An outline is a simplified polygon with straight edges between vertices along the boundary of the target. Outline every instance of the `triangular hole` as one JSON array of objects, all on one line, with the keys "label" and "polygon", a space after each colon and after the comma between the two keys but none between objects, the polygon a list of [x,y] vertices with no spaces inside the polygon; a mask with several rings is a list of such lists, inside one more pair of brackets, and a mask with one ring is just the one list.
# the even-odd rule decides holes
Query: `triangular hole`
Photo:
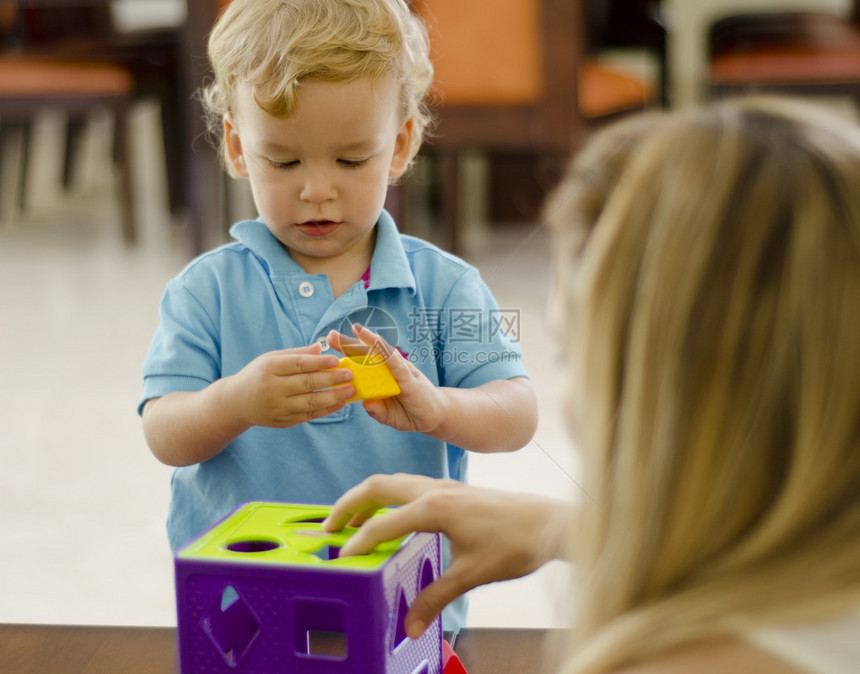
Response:
[{"label": "triangular hole", "polygon": [[409,608],[402,588],[399,593],[398,605],[398,609],[395,621],[395,633],[394,642],[392,647],[392,651],[396,649],[402,642],[406,640],[407,636],[404,625],[406,615]]}]

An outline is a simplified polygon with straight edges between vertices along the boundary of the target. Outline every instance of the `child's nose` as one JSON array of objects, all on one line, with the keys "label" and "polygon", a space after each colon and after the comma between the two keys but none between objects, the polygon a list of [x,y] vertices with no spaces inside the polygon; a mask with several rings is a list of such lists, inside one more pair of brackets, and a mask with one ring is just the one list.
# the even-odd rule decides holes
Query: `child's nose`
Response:
[{"label": "child's nose", "polygon": [[326,201],[334,198],[335,194],[334,186],[326,171],[310,169],[306,171],[300,195],[301,199],[313,203],[317,203]]}]

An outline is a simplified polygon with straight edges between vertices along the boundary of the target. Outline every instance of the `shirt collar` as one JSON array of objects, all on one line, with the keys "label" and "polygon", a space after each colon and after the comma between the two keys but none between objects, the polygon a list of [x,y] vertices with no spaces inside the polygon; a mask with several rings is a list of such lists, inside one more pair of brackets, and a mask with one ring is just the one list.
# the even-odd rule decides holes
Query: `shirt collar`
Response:
[{"label": "shirt collar", "polygon": [[416,282],[398,231],[393,219],[387,211],[383,210],[377,223],[377,234],[375,247],[371,262],[369,290],[388,288],[405,288],[413,292],[416,290]]},{"label": "shirt collar", "polygon": [[[374,251],[371,262],[369,290],[400,287],[415,291],[416,283],[396,226],[393,219],[387,211],[383,210],[376,225],[377,233]],[[291,258],[277,238],[272,234],[261,220],[247,220],[236,223],[230,230],[231,236],[251,250],[267,265],[270,275],[297,274],[304,273],[300,266]]]},{"label": "shirt collar", "polygon": [[234,224],[230,230],[230,235],[249,249],[264,262],[268,269],[270,276],[278,276],[286,274],[299,274],[304,273],[300,266],[290,257],[281,243],[269,230],[261,220],[246,220]]}]

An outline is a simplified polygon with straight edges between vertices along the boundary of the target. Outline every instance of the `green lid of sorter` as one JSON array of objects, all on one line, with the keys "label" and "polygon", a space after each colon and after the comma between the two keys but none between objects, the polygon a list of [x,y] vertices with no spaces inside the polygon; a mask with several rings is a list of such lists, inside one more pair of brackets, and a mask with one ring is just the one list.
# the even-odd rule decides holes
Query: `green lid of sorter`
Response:
[{"label": "green lid of sorter", "polygon": [[324,566],[354,571],[378,569],[397,552],[407,536],[380,545],[368,554],[339,558],[339,550],[357,529],[348,527],[339,532],[331,533],[324,530],[321,523],[329,514],[331,506],[260,501],[246,503],[218,524],[187,545],[177,554],[178,558],[267,565]]}]

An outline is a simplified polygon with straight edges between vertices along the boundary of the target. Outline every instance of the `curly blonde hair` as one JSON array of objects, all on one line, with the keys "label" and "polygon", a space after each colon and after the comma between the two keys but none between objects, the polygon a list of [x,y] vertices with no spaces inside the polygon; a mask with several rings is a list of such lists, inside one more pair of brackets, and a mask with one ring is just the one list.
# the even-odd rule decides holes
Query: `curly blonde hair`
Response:
[{"label": "curly blonde hair", "polygon": [[400,102],[403,119],[414,119],[411,158],[417,153],[431,120],[426,100],[433,77],[427,33],[420,19],[412,13],[404,0],[233,0],[219,17],[209,39],[208,53],[215,80],[200,93],[211,137],[222,144],[224,116],[234,110],[237,87],[241,84],[249,85],[257,105],[267,113],[277,116],[290,116],[297,104],[298,85],[304,80],[314,79],[332,82],[344,82],[366,77],[394,76],[400,84]]},{"label": "curly blonde hair", "polygon": [[761,626],[820,618],[860,605],[860,214],[860,129],[817,107],[785,99],[750,98],[671,113],[637,130],[621,154],[583,153],[551,203],[560,300],[576,384],[570,406],[585,465],[584,488],[599,507],[583,506],[577,531],[571,533],[571,555],[577,565],[581,590],[574,655],[565,672],[603,672],[673,647],[713,637],[740,635]]}]

